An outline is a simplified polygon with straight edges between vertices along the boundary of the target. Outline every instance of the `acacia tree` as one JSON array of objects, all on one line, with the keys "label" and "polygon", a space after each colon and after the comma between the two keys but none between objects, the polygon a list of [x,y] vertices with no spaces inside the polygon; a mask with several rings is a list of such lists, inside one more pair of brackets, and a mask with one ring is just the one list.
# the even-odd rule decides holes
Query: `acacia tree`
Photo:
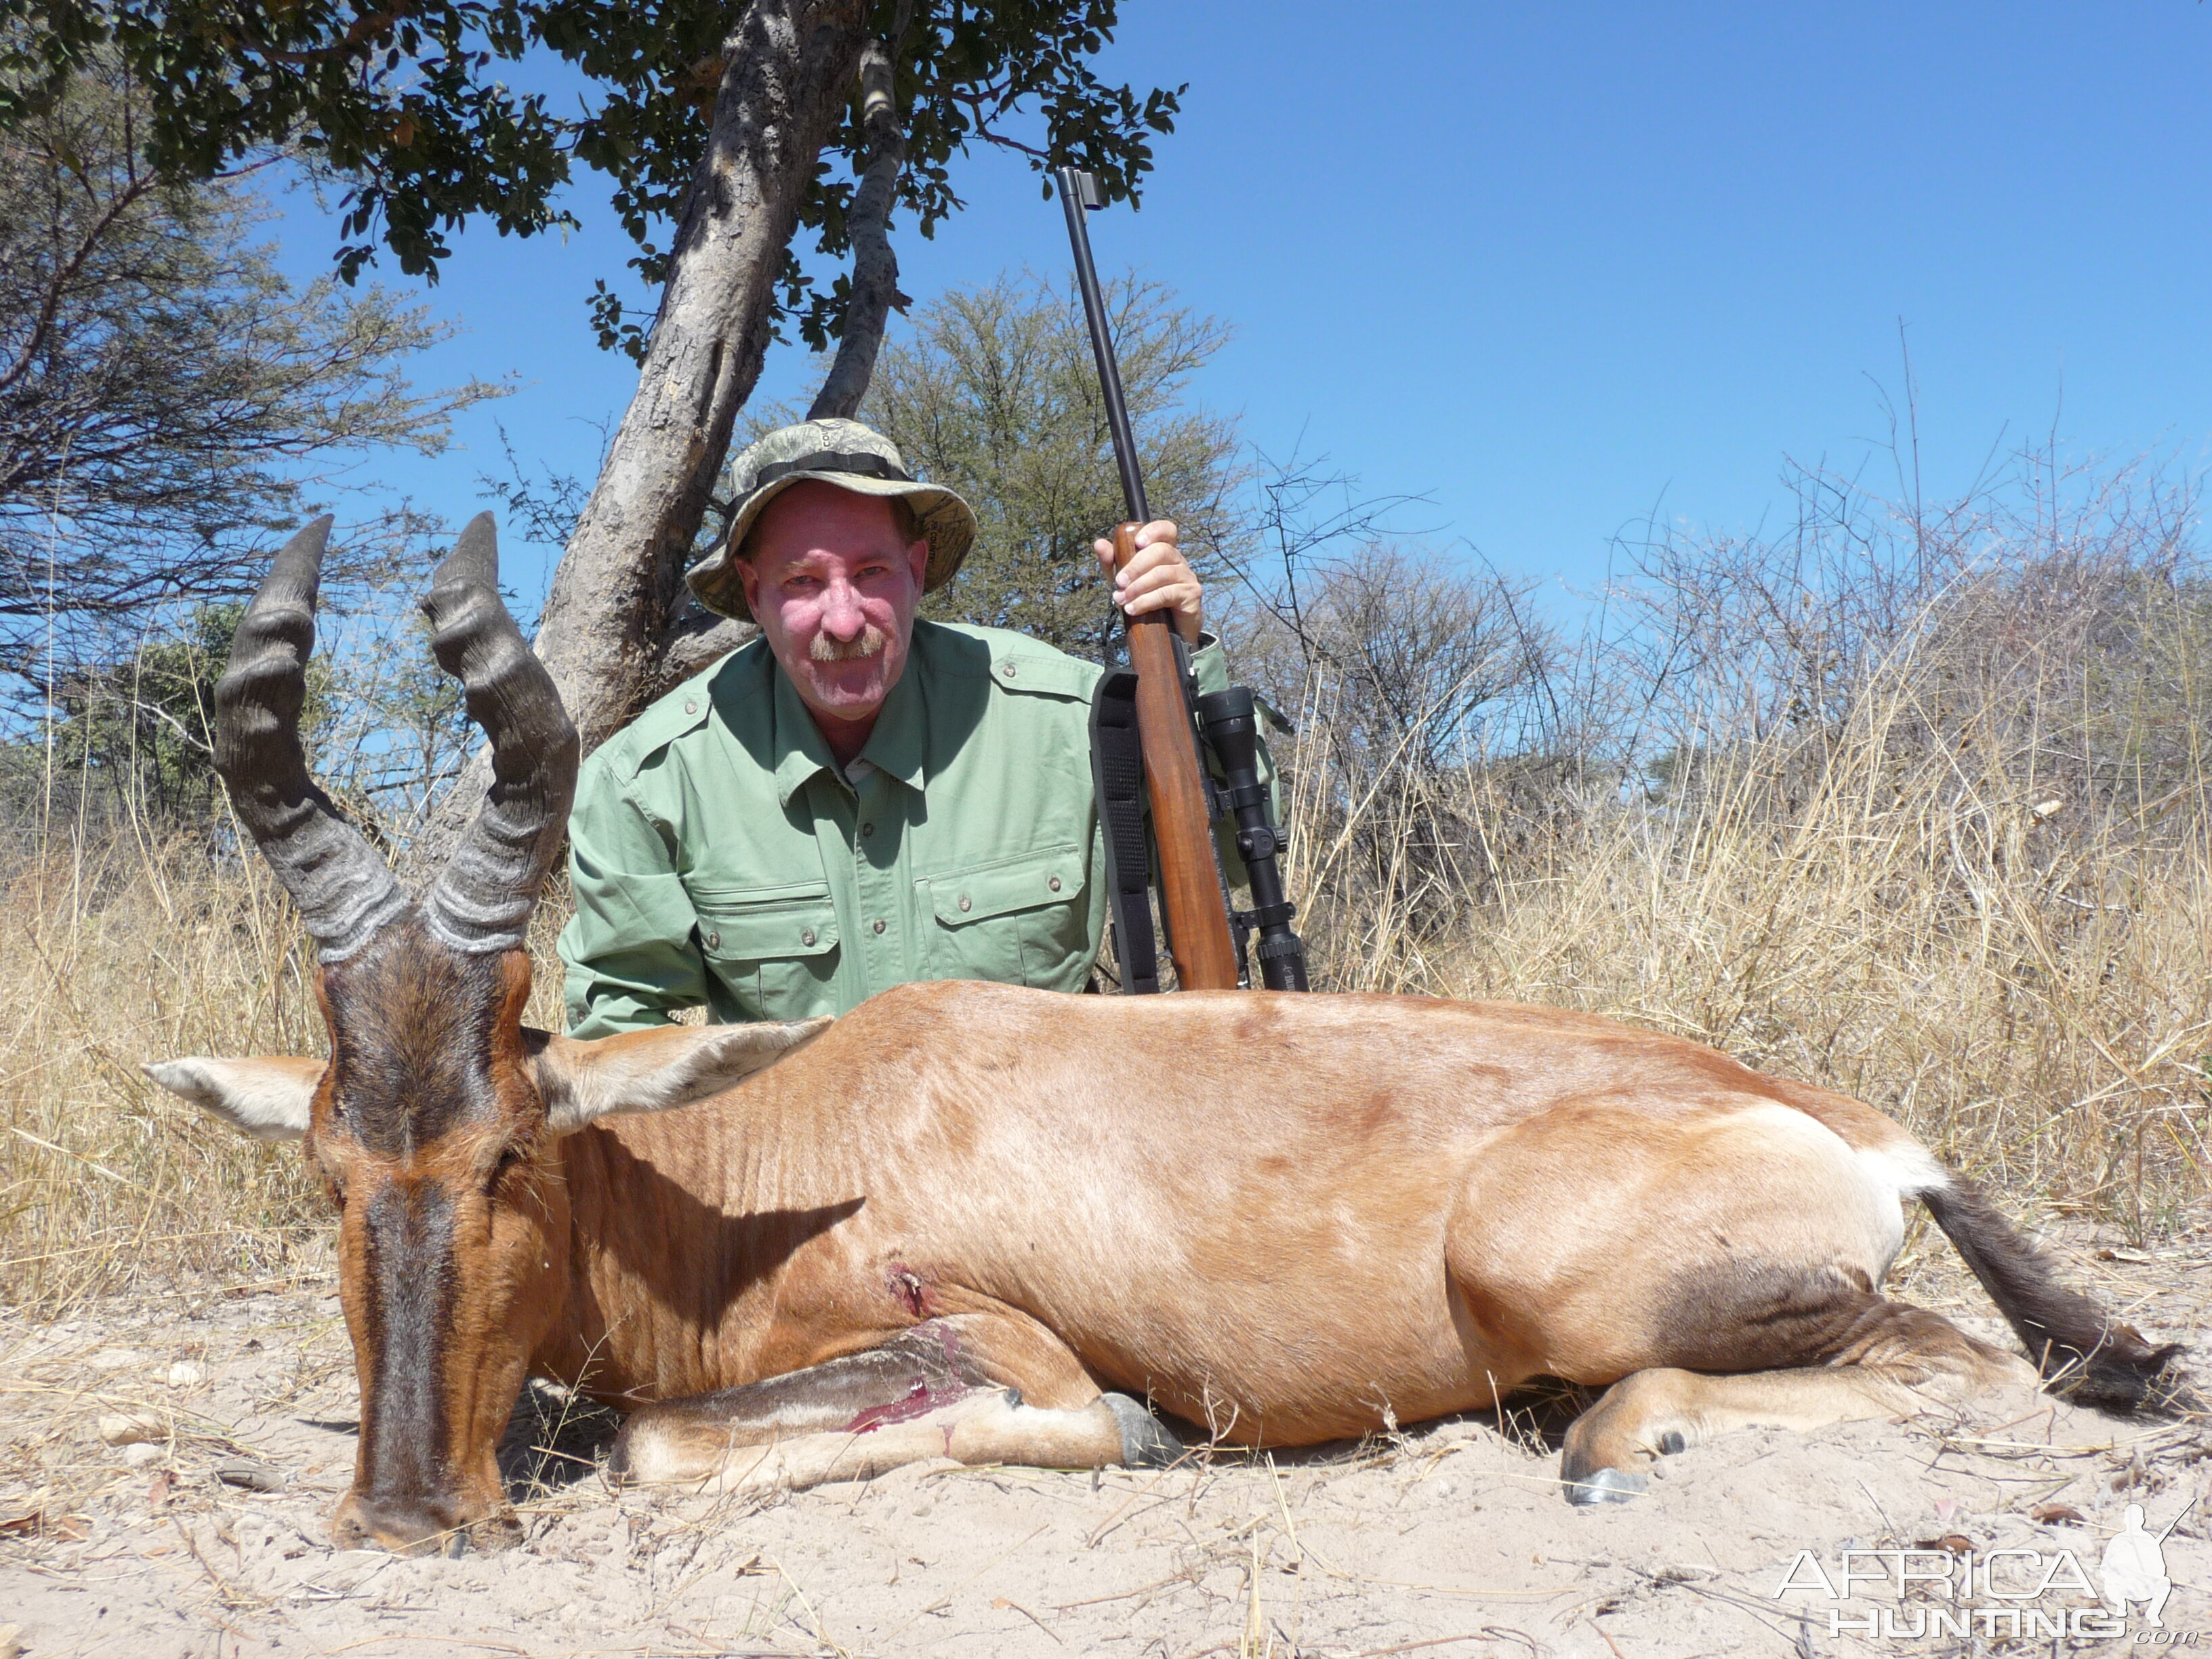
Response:
[{"label": "acacia tree", "polygon": [[[1110,651],[1115,617],[1091,542],[1125,511],[1081,301],[1073,289],[1004,276],[989,284],[953,289],[921,307],[908,331],[884,347],[860,412],[931,479],[958,489],[977,510],[979,536],[957,578],[926,603],[927,615],[1018,629],[1073,653],[1103,659]],[[1164,288],[1132,277],[1109,283],[1104,294],[1148,494],[1156,514],[1179,520],[1184,549],[1207,579],[1227,574],[1245,537],[1231,504],[1246,476],[1236,421],[1185,402],[1189,380],[1228,340],[1226,326],[1179,305]]]},{"label": "acacia tree", "polygon": [[[957,205],[951,164],[978,143],[1020,149],[1039,168],[1066,161],[1097,172],[1110,198],[1134,198],[1156,133],[1170,130],[1178,93],[1106,85],[1088,65],[1113,36],[1117,0],[0,0],[17,87],[37,72],[58,77],[108,43],[155,89],[151,143],[168,167],[203,175],[283,143],[345,189],[341,270],[351,276],[386,249],[410,272],[433,272],[452,228],[477,216],[525,235],[564,222],[556,198],[577,159],[607,178],[615,207],[638,246],[635,273],[661,293],[648,323],[603,283],[593,313],[603,340],[639,357],[641,381],[556,573],[537,644],[588,745],[615,731],[657,681],[661,660],[684,634],[681,580],[734,427],[780,318],[817,346],[842,337],[830,411],[857,402],[896,281],[885,232],[892,206],[904,205],[925,234]],[[585,115],[562,116],[544,94],[510,87],[506,66],[553,53],[590,78],[598,100]],[[860,255],[858,276],[817,289],[791,246],[804,226],[826,256]],[[37,100],[18,91],[0,100],[0,125],[19,119]],[[1041,115],[1042,132],[1025,140],[1010,127]]]}]

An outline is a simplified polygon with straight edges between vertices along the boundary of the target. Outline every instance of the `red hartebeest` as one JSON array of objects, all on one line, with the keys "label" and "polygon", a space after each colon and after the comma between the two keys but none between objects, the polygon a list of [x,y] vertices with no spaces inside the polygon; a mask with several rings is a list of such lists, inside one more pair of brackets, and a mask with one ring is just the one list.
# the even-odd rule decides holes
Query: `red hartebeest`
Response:
[{"label": "red hartebeest", "polygon": [[[561,836],[578,750],[556,693],[498,600],[490,523],[478,520],[435,577],[424,607],[495,757],[490,800],[427,895],[416,903],[309,781],[296,733],[325,521],[287,547],[246,614],[219,696],[219,759],[240,814],[319,942],[331,1059],[179,1060],[149,1068],[163,1085],[257,1136],[298,1139],[338,1206],[341,1292],[362,1386],[358,1462],[332,1527],[341,1545],[495,1542],[515,1534],[493,1449],[527,1374],[553,1376],[633,1411],[615,1449],[617,1473],[739,1488],[860,1476],[926,1455],[1073,1467],[1159,1459],[1176,1446],[1139,1397],[1247,1446],[1307,1443],[1492,1403],[1540,1375],[1607,1389],[1566,1436],[1563,1489],[1578,1503],[1628,1496],[1655,1458],[1726,1428],[1893,1415],[2039,1369],[2093,1402],[2135,1406],[2173,1358],[2063,1287],[1993,1209],[1889,1118],[1849,1098],[1753,1072],[1706,1047],[1553,1010],[1403,997],[1231,993],[1088,999],[969,982],[910,985],[832,1023],[663,1029],[581,1042],[526,1029],[524,928]],[[1903,1197],[1925,1202],[2025,1342],[2036,1367],[1877,1290],[1901,1240]]]}]

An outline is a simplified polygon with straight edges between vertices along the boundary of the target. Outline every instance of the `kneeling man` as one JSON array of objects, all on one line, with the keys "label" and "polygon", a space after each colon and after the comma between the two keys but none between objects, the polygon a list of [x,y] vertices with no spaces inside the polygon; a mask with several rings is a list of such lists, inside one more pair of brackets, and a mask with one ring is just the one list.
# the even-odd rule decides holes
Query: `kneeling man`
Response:
[{"label": "kneeling man", "polygon": [[[710,610],[759,623],[762,636],[660,700],[585,763],[569,825],[575,916],[561,937],[570,1034],[588,1038],[669,1021],[676,1010],[703,1004],[718,1023],[840,1014],[889,987],[911,981],[974,978],[1073,992],[1085,988],[1103,938],[1107,897],[1089,751],[1088,708],[1102,669],[1014,632],[917,620],[920,599],[953,578],[976,532],[973,513],[954,491],[911,479],[893,445],[858,422],[824,419],[780,429],[745,450],[733,470],[742,498],[722,545],[688,574],[692,591]],[[1201,588],[1165,521],[1146,525],[1115,592],[1126,617],[1164,609],[1189,643],[1200,691],[1224,689],[1228,678],[1218,645],[1200,635]]]}]

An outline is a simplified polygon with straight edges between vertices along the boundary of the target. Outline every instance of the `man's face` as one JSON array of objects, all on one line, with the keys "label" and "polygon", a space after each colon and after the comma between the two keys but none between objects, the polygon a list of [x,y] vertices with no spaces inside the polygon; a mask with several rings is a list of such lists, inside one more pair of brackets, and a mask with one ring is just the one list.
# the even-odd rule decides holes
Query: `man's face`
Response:
[{"label": "man's face", "polygon": [[929,550],[927,539],[902,543],[889,501],[811,480],[792,486],[770,502],[752,530],[750,560],[736,563],[749,605],[780,665],[825,730],[872,721],[906,665],[915,611],[921,596]]}]

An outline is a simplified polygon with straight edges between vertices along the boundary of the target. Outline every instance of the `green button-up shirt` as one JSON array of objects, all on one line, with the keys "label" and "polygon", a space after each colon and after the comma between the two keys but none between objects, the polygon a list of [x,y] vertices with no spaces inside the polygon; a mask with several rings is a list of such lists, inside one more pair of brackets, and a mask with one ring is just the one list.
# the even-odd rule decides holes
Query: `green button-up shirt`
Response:
[{"label": "green button-up shirt", "polygon": [[[722,1023],[842,1013],[896,983],[933,979],[981,979],[1068,991],[1082,989],[1100,948],[1106,909],[1103,854],[1091,774],[1087,719],[1100,668],[1009,631],[916,621],[908,664],[848,776],[838,769],[812,718],[760,640],[664,697],[585,763],[569,825],[574,917],[560,937],[570,1032],[585,1038],[668,1022],[675,1010],[702,1004]],[[1200,691],[1224,689],[1228,677],[1218,646],[1208,643],[1193,659]]]}]

